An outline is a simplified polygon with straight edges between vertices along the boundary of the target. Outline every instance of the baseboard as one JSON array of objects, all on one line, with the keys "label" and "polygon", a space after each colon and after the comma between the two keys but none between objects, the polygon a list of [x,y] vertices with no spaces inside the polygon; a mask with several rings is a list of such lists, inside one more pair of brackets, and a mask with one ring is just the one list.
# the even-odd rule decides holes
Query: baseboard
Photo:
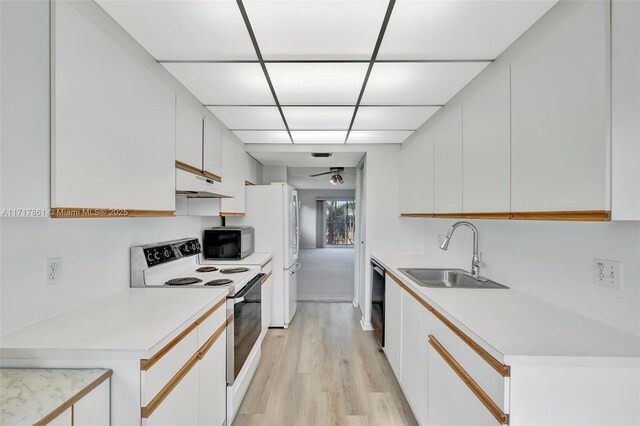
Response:
[{"label": "baseboard", "polygon": [[360,323],[362,330],[367,331],[373,331],[373,327],[371,322],[367,323],[363,320],[365,319],[363,317],[360,321]]}]

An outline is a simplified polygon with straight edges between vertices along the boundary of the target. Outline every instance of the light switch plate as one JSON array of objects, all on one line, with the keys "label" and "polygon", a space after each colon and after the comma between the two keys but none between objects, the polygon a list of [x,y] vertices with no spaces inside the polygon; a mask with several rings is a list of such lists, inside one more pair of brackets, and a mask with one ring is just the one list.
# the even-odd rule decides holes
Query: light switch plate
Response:
[{"label": "light switch plate", "polygon": [[594,259],[593,266],[593,280],[595,285],[617,290],[622,290],[622,263],[618,261],[614,261],[601,259]]}]

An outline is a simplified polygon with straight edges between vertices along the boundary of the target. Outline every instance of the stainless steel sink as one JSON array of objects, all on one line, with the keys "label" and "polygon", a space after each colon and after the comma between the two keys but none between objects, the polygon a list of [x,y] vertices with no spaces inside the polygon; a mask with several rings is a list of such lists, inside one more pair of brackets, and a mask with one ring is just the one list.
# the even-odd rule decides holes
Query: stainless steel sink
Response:
[{"label": "stainless steel sink", "polygon": [[509,287],[505,286],[484,278],[478,279],[473,278],[468,272],[457,269],[437,269],[415,268],[401,268],[400,271],[408,276],[419,285],[424,287],[439,288],[462,288],[485,289],[508,289]]}]

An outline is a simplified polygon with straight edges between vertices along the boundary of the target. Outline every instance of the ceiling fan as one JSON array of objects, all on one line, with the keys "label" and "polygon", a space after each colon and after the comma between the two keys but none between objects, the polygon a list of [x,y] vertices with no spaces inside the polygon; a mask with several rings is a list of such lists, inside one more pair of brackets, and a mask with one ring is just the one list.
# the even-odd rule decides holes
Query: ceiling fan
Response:
[{"label": "ceiling fan", "polygon": [[310,175],[310,177],[317,177],[319,176],[331,174],[332,175],[329,181],[334,185],[339,184],[337,183],[343,184],[344,180],[341,174],[344,170],[344,168],[342,167],[332,167],[331,166],[330,171]]}]

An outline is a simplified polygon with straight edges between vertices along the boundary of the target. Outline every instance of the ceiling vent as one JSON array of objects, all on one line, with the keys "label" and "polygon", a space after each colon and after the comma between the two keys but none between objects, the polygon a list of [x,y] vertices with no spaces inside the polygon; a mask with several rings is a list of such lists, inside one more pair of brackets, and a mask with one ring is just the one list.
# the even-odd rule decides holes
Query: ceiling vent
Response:
[{"label": "ceiling vent", "polygon": [[315,158],[328,158],[332,156],[332,153],[311,153],[311,156]]}]

